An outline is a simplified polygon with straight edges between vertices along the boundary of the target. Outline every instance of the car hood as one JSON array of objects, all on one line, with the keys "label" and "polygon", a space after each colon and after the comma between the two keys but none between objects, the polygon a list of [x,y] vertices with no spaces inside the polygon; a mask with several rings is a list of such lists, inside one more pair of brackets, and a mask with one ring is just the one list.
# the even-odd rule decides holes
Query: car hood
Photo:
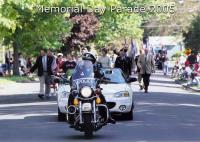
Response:
[{"label": "car hood", "polygon": [[107,95],[108,94],[112,94],[122,91],[129,91],[130,90],[130,86],[128,84],[124,83],[125,84],[101,84],[100,87],[103,88],[102,92],[105,96],[105,93]]}]

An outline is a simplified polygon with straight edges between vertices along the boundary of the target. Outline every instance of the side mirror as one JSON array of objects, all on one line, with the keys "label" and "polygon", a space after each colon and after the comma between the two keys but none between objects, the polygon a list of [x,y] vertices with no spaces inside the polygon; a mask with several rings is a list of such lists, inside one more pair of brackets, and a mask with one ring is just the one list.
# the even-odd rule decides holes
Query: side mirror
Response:
[{"label": "side mirror", "polygon": [[68,84],[70,83],[70,81],[63,77],[53,76],[52,74],[52,81],[55,83]]},{"label": "side mirror", "polygon": [[104,73],[101,69],[99,73],[100,74],[100,78],[104,77],[105,74]]},{"label": "side mirror", "polygon": [[137,80],[137,79],[133,77],[129,77],[127,80],[128,83],[136,82]]},{"label": "side mirror", "polygon": [[106,70],[105,73],[108,74],[112,74],[112,70],[110,69],[111,70]]},{"label": "side mirror", "polygon": [[110,79],[103,77],[99,80],[101,84],[102,83],[105,83],[106,84],[110,82]]}]

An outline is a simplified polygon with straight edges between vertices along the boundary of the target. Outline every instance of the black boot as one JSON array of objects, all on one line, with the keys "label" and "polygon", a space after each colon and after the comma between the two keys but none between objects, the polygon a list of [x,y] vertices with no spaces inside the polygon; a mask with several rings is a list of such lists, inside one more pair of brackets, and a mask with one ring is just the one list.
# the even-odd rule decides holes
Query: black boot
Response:
[{"label": "black boot", "polygon": [[115,124],[117,122],[112,118],[111,117],[108,119],[108,123]]},{"label": "black boot", "polygon": [[42,94],[38,94],[38,96],[40,99],[44,99],[44,95]]},{"label": "black boot", "polygon": [[145,86],[145,93],[148,93],[148,86]]}]

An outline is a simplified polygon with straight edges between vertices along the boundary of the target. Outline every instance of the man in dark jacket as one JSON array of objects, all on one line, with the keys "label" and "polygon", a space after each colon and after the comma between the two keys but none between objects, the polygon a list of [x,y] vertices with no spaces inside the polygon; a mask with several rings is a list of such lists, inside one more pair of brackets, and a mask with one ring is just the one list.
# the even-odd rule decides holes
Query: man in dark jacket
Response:
[{"label": "man in dark jacket", "polygon": [[121,49],[119,55],[116,59],[115,64],[115,68],[120,68],[123,72],[126,78],[127,77],[128,79],[129,75],[131,75],[131,67],[132,63],[130,58],[126,56],[126,51],[123,50],[125,49]]},{"label": "man in dark jacket", "polygon": [[[51,75],[53,74],[52,67],[52,66],[54,59],[52,56],[48,56],[47,54],[47,50],[46,49],[42,49],[40,52],[40,56],[36,59],[36,62],[30,70],[31,73],[35,71],[37,68],[38,70],[38,74],[40,82],[40,94],[38,95],[41,99],[42,97],[43,99],[44,95],[48,98],[50,93],[50,89]],[[45,85],[45,89],[44,91],[44,87]]]},{"label": "man in dark jacket", "polygon": [[187,60],[189,63],[190,64],[195,64],[197,61],[197,55],[196,57],[195,52],[192,52],[192,54],[188,56]]}]

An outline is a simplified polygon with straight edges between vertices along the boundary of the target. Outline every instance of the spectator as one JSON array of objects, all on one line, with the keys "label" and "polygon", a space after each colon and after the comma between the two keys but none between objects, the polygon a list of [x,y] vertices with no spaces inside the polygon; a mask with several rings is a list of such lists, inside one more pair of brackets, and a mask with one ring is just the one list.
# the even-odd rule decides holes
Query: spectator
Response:
[{"label": "spectator", "polygon": [[12,64],[10,59],[8,55],[7,53],[5,56],[6,72],[8,72],[9,77],[11,74],[11,64]]},{"label": "spectator", "polygon": [[47,56],[52,58],[53,60],[52,64],[51,65],[51,69],[54,75],[56,72],[57,66],[56,62],[56,58],[53,54],[52,49],[48,49],[47,52]]},{"label": "spectator", "polygon": [[[40,56],[36,59],[36,62],[30,70],[31,73],[35,71],[37,68],[38,70],[38,74],[40,82],[40,94],[37,96],[41,98],[42,99],[45,95],[48,99],[50,92],[50,86],[51,76],[53,73],[52,69],[52,65],[54,61],[54,57],[50,55],[50,52],[48,56],[47,54],[47,50],[46,49],[42,49],[40,52]],[[44,91],[44,87],[45,85],[45,89]]]},{"label": "spectator", "polygon": [[120,68],[123,72],[126,78],[127,77],[128,79],[129,75],[131,75],[131,63],[132,63],[130,58],[126,56],[126,50],[122,49],[121,48],[119,55],[121,56],[118,56],[115,62],[115,68]]},{"label": "spectator", "polygon": [[186,58],[182,53],[179,60],[181,60],[179,62],[181,66],[185,64],[186,60]]},{"label": "spectator", "polygon": [[163,50],[161,54],[160,60],[162,64],[162,70],[164,70],[164,64],[166,60],[167,56],[165,55],[167,55]]},{"label": "spectator", "polygon": [[101,55],[98,59],[98,62],[101,63],[102,68],[111,68],[111,61],[109,57],[107,56],[108,50],[105,48],[103,48],[102,51],[102,57]]},{"label": "spectator", "polygon": [[25,59],[21,53],[19,53],[19,63],[20,67],[24,67],[22,68],[26,69],[27,63]]},{"label": "spectator", "polygon": [[128,50],[129,46],[126,44],[125,43],[123,49],[126,57],[127,55],[128,57]]},{"label": "spectator", "polygon": [[193,51],[192,54],[188,56],[187,60],[189,63],[190,64],[195,64],[197,61],[197,57]]},{"label": "spectator", "polygon": [[27,71],[24,66],[21,66],[19,70],[20,76],[27,76]]},{"label": "spectator", "polygon": [[86,48],[87,52],[91,52],[91,47],[90,46],[86,46]]},{"label": "spectator", "polygon": [[64,73],[66,73],[66,74],[69,78],[72,74],[76,65],[76,62],[75,62],[70,54],[68,54],[67,57],[67,61],[65,61],[62,65],[62,67],[61,67]]},{"label": "spectator", "polygon": [[200,53],[198,53],[197,58],[197,62],[199,65],[199,69],[200,67]]},{"label": "spectator", "polygon": [[0,77],[3,76],[5,76],[3,69],[2,64],[0,64]]},{"label": "spectator", "polygon": [[57,73],[59,73],[63,72],[62,68],[63,62],[64,64],[63,58],[63,54],[62,53],[58,53],[57,56],[56,62],[57,66]]},{"label": "spectator", "polygon": [[81,55],[83,55],[83,53],[89,52],[88,49],[83,47],[81,50]]},{"label": "spectator", "polygon": [[167,75],[168,73],[169,60],[167,56],[167,54],[165,54],[164,57],[165,58],[163,64],[163,71],[164,75]]},{"label": "spectator", "polygon": [[114,50],[113,48],[113,54],[117,56],[120,56],[120,52],[115,48]]},{"label": "spectator", "polygon": [[26,64],[27,69],[33,68],[32,67],[32,59],[29,57],[27,60],[27,66]]},{"label": "spectator", "polygon": [[139,57],[143,54],[143,50],[139,50],[139,56],[138,54],[135,58],[135,61],[137,69],[137,71],[136,71],[138,76],[138,80],[140,88],[141,91],[143,88],[142,81],[142,77],[140,71],[140,69],[138,65],[138,61]]}]

